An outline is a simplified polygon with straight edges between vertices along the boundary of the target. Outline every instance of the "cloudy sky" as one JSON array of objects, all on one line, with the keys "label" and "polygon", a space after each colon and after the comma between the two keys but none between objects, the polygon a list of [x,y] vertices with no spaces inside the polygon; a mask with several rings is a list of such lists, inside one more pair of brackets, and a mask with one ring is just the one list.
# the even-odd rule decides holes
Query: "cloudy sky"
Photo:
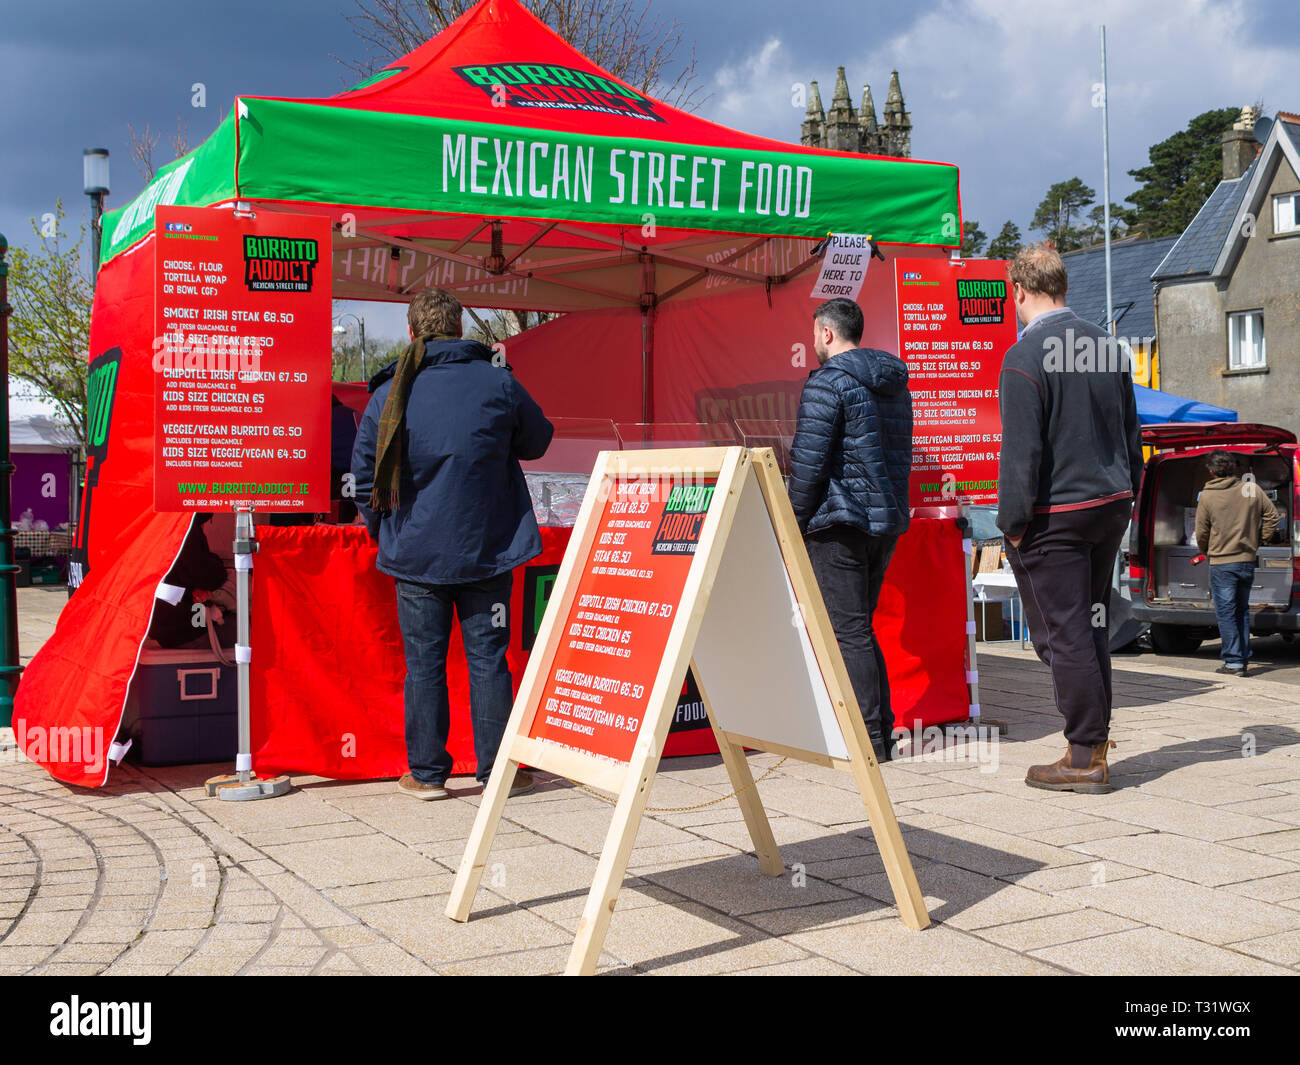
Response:
[{"label": "cloudy sky", "polygon": [[[797,142],[803,110],[792,105],[793,86],[817,79],[829,106],[836,65],[845,65],[855,104],[866,81],[882,107],[891,69],[898,69],[914,126],[913,155],[960,165],[964,214],[992,234],[1009,218],[1027,231],[1034,208],[1050,184],[1076,176],[1101,191],[1101,125],[1092,87],[1100,78],[1098,25],[1108,26],[1112,199],[1120,202],[1135,185],[1125,172],[1146,162],[1146,149],[1207,109],[1264,101],[1266,112],[1300,109],[1300,19],[1291,0],[986,0],[800,4],[790,0],[654,0],[653,13],[680,24],[687,49],[694,45],[704,116],[754,133]],[[181,118],[193,143],[207,135],[236,94],[330,95],[356,79],[334,56],[359,59],[364,52],[345,16],[355,10],[352,0],[227,0],[215,5],[188,0],[126,0],[122,3],[0,0],[0,229],[13,245],[32,241],[29,219],[51,210],[61,196],[74,226],[89,217],[81,182],[81,149],[99,145],[112,151],[112,208],[129,200],[144,184],[127,151],[127,123],[164,132],[156,159],[169,161],[166,136]],[[206,108],[192,107],[196,82],[204,85]]]}]

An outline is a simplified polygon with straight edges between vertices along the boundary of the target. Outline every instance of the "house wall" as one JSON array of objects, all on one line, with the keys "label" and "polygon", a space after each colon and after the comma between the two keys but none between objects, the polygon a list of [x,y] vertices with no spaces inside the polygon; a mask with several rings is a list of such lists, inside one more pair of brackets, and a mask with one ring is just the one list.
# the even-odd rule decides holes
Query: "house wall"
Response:
[{"label": "house wall", "polygon": [[[1167,391],[1240,411],[1240,420],[1280,425],[1300,434],[1300,233],[1278,236],[1273,231],[1273,195],[1300,190],[1300,181],[1281,153],[1254,231],[1227,279],[1162,284],[1157,296],[1161,388]],[[1228,372],[1227,314],[1263,308],[1267,367],[1265,371]]]}]

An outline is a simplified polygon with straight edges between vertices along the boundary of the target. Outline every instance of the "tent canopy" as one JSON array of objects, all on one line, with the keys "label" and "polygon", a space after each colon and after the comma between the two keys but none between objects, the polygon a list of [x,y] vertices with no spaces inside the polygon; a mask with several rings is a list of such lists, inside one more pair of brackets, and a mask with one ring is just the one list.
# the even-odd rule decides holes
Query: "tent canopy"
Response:
[{"label": "tent canopy", "polygon": [[11,450],[31,452],[76,452],[81,446],[80,438],[71,428],[47,415],[38,414],[11,420],[9,430]]},{"label": "tent canopy", "polygon": [[[205,143],[164,169],[132,202],[105,216],[90,338],[92,379],[102,382],[100,434],[89,450],[72,567],[80,583],[52,635],[24,673],[14,715],[37,734],[116,736],[159,586],[179,552],[192,516],[153,512],[155,207],[176,204],[322,214],[334,223],[332,276],[335,297],[404,302],[426,286],[450,289],[471,306],[563,311],[590,310],[639,323],[643,421],[652,421],[654,321],[658,305],[674,310],[748,295],[753,301],[814,265],[808,247],[830,231],[862,233],[920,254],[939,255],[961,237],[957,170],[953,166],[813,150],[741,134],[663,105],[599,69],[512,0],[482,0],[447,30],[364,83],[329,99],[242,98]],[[109,764],[82,751],[36,752],[27,752],[61,780],[93,786],[105,783]],[[330,600],[331,662],[346,662],[351,643],[352,586],[320,587],[317,596]],[[706,352],[698,334],[668,337],[681,354]],[[791,341],[806,335],[806,320],[795,337],[781,337],[782,386],[791,368]],[[892,287],[879,270],[866,279],[870,291]],[[666,329],[690,318],[665,313]],[[330,530],[341,545],[349,530]]]},{"label": "tent canopy", "polygon": [[1139,419],[1142,425],[1153,424],[1195,422],[1234,422],[1238,420],[1238,412],[1138,385],[1134,385]]},{"label": "tent canopy", "polygon": [[335,223],[334,295],[339,298],[404,301],[426,286],[458,292],[474,306],[557,311],[624,306],[644,308],[703,293],[708,277],[766,285],[779,284],[812,265],[807,243],[832,231],[868,233],[879,243],[954,247],[961,233],[957,167],[947,164],[871,157],[791,145],[735,131],[653,100],[595,65],[514,0],[482,0],[446,30],[358,85],[329,99],[293,99],[244,96],[206,143],[167,168],[131,203],[105,218],[103,252],[105,262],[148,235],[157,203],[214,205],[241,199],[264,208],[329,214]]}]

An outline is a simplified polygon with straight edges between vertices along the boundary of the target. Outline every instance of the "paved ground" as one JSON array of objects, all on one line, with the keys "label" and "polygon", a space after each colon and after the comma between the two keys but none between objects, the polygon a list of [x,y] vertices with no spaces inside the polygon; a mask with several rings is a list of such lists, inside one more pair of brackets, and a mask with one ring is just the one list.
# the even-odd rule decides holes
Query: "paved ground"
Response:
[{"label": "paved ground", "polygon": [[[847,776],[787,761],[759,784],[788,870],[780,880],[759,875],[735,801],[646,817],[606,943],[605,970],[650,973],[1285,973],[1300,970],[1300,709],[1294,688],[1268,679],[1233,681],[1172,664],[1116,659],[1115,792],[1105,797],[1031,791],[1021,783],[1027,764],[1056,759],[1062,749],[1047,673],[1026,651],[992,644],[980,654],[984,713],[1008,721],[1012,731],[994,750],[934,752],[883,767],[935,925],[917,934],[899,922],[869,827]],[[459,926],[443,918],[443,905],[479,798],[472,786],[445,803],[421,804],[394,792],[392,782],[338,783],[303,777],[285,798],[242,804],[206,799],[201,781],[227,766],[119,771],[106,790],[67,789],[15,755],[8,731],[0,736],[0,877],[0,973],[548,973],[562,969],[610,815],[609,807],[561,780],[544,777],[538,793],[510,801],[472,921]],[[650,798],[653,808],[694,806],[726,795],[726,774],[715,757],[668,760]],[[26,630],[38,639],[60,603],[53,594],[30,588],[20,602]],[[751,755],[756,776],[778,760]]]},{"label": "paved ground", "polygon": [[[1251,644],[1251,671],[1257,677],[1285,684],[1300,685],[1300,639],[1285,640],[1280,634],[1266,637],[1253,637]],[[1156,654],[1149,650],[1136,654],[1119,655],[1115,658],[1129,669],[1162,669],[1165,662],[1203,673],[1213,673],[1222,663],[1220,658],[1221,642],[1216,638],[1206,641],[1192,654],[1173,657]]]}]

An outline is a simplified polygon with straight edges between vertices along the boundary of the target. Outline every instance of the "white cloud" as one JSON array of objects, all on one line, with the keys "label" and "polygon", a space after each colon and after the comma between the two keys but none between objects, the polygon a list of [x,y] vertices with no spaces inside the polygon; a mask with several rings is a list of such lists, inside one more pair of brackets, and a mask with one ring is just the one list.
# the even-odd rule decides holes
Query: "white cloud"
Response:
[{"label": "white cloud", "polygon": [[787,141],[796,141],[806,104],[795,106],[796,87],[806,83],[788,49],[778,37],[771,37],[759,48],[736,63],[720,67],[705,91],[710,95],[700,110],[703,116],[734,128]]},{"label": "white cloud", "polygon": [[[1273,42],[1251,43],[1250,9],[1240,0],[952,0],[916,18],[904,31],[882,38],[866,33],[866,12],[844,17],[842,28],[810,56],[796,55],[778,36],[715,74],[703,114],[733,127],[788,141],[797,141],[802,110],[791,105],[791,85],[816,76],[829,107],[836,65],[845,64],[855,105],[864,82],[870,82],[878,110],[883,107],[890,71],[897,68],[913,124],[913,155],[960,165],[964,212],[993,233],[1007,217],[1026,229],[1034,208],[1051,183],[1077,176],[1101,194],[1101,115],[1093,105],[1094,85],[1100,81],[1099,25],[1107,25],[1112,197],[1118,203],[1136,186],[1126,171],[1146,164],[1148,146],[1183,128],[1193,116],[1212,108],[1250,104],[1262,97],[1270,109],[1300,110],[1300,92],[1293,73],[1300,68],[1300,46]],[[873,41],[864,52],[846,42]]]},{"label": "white cloud", "polygon": [[1089,5],[1073,0],[970,0],[948,4],[917,19],[905,32],[880,42],[859,60],[866,71],[898,68],[914,126],[914,155],[957,162],[962,168],[964,210],[994,231],[1009,216],[1024,227],[1049,184],[1077,175],[1101,194],[1101,114],[1093,104],[1100,73],[1099,25],[1107,25],[1112,198],[1119,202],[1135,185],[1125,171],[1147,163],[1146,148],[1185,126],[1192,117],[1210,108],[1250,104],[1261,96],[1287,108],[1300,55],[1295,47],[1249,46],[1247,10],[1237,0],[1107,0]]}]

